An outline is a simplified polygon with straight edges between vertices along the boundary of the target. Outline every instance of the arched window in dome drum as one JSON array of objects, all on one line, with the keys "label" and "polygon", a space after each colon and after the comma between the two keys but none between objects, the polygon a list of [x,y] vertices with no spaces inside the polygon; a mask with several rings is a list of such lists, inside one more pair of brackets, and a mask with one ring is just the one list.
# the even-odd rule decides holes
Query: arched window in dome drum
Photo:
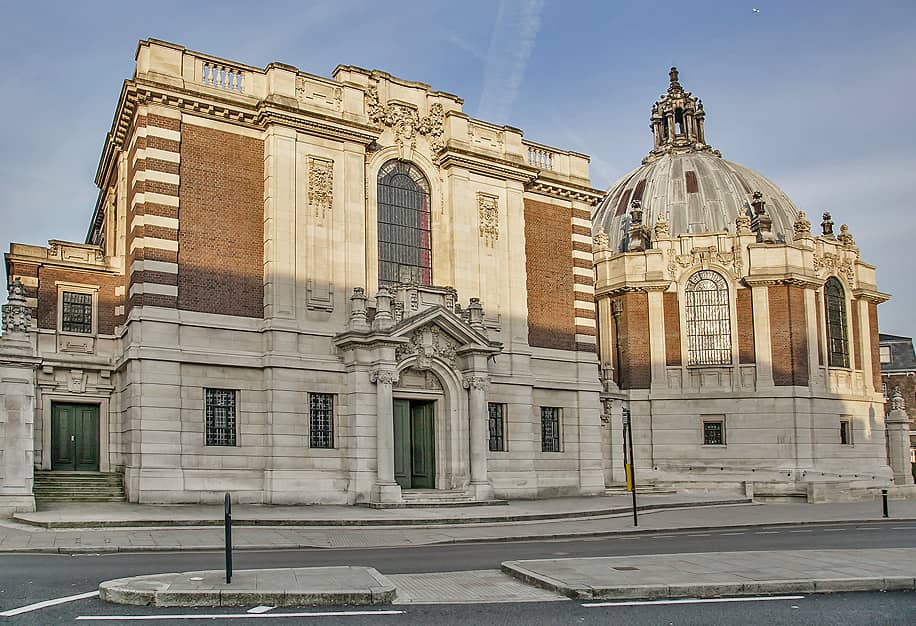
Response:
[{"label": "arched window in dome drum", "polygon": [[824,288],[825,313],[827,330],[828,363],[829,367],[849,367],[849,353],[845,291],[839,280],[831,276],[826,282]]},{"label": "arched window in dome drum", "polygon": [[729,289],[724,277],[716,272],[708,270],[699,270],[688,279],[685,291],[686,320],[688,343],[688,365],[729,365],[732,361],[732,347],[730,323]]},{"label": "arched window in dome drum", "polygon": [[390,286],[401,283],[411,283],[425,285],[431,285],[431,220],[429,184],[420,170],[413,163],[392,159],[383,165],[378,176],[378,222],[379,286]]}]

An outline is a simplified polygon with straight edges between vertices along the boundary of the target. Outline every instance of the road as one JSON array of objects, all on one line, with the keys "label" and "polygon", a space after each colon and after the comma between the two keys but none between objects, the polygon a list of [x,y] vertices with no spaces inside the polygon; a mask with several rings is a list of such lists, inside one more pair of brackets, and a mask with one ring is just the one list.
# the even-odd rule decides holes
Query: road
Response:
[{"label": "road", "polygon": [[[386,574],[397,574],[496,569],[503,560],[724,551],[884,548],[916,546],[916,523],[889,521],[678,532],[664,532],[588,539],[490,543],[367,549],[321,549],[266,552],[240,552],[235,555],[235,569],[356,564],[371,566]],[[616,623],[617,616],[630,616],[619,623],[724,623],[767,615],[766,623],[838,623],[828,618],[834,610],[844,614],[843,622],[870,624],[916,622],[916,595],[909,593],[889,594],[840,594],[824,597],[810,596],[801,601],[761,601],[762,610],[749,611],[742,603],[659,606],[583,608],[582,604],[566,601],[535,605],[396,606],[407,614],[334,618],[330,623],[431,623],[579,623]],[[222,568],[221,553],[128,553],[97,555],[0,555],[0,607],[5,610],[45,600],[95,590],[101,581],[133,575]],[[9,618],[10,623],[33,624],[69,623],[78,615],[148,615],[182,611],[106,605],[95,599],[86,599]],[[858,607],[849,620],[845,612],[849,606]],[[805,610],[811,610],[815,621],[804,620]],[[268,623],[279,624],[287,620],[272,618]],[[230,619],[210,623],[240,623]],[[667,619],[676,610],[679,619]]]}]

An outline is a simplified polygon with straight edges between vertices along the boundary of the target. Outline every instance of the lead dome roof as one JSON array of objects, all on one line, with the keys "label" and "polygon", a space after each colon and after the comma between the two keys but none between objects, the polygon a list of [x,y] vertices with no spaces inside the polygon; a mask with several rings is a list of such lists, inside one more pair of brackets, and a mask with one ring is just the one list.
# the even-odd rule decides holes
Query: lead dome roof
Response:
[{"label": "lead dome roof", "polygon": [[612,249],[625,250],[630,221],[629,213],[634,200],[640,200],[643,223],[651,229],[661,214],[668,223],[670,235],[724,231],[735,232],[735,220],[739,214],[752,217],[751,198],[754,191],[762,193],[777,241],[791,240],[792,227],[799,211],[785,193],[767,178],[751,169],[725,159],[705,142],[705,113],[702,102],[679,86],[677,68],[671,68],[668,92],[652,107],[651,126],[655,146],[641,166],[628,173],[611,187],[593,214],[593,229],[601,227],[606,231]]}]

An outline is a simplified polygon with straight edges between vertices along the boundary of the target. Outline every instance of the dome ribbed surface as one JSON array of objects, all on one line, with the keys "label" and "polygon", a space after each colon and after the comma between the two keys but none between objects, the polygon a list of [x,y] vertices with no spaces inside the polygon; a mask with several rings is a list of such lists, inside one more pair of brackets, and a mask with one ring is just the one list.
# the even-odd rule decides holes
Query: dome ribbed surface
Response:
[{"label": "dome ribbed surface", "polygon": [[735,232],[735,219],[740,214],[753,215],[750,205],[752,195],[756,190],[762,192],[767,212],[773,219],[772,229],[779,241],[790,240],[798,210],[784,192],[766,178],[750,169],[705,151],[664,154],[629,173],[612,186],[593,214],[593,227],[596,232],[601,225],[609,236],[611,248],[624,251],[630,222],[629,213],[632,200],[640,199],[644,224],[651,230],[661,212],[668,223],[671,236],[722,231]]}]

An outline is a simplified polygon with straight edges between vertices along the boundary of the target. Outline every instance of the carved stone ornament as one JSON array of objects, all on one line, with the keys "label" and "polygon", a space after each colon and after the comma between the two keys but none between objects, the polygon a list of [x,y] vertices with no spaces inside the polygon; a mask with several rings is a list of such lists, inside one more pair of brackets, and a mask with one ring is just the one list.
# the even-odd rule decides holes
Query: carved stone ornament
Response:
[{"label": "carved stone ornament", "polygon": [[18,277],[14,279],[9,288],[8,303],[2,306],[2,326],[4,334],[11,333],[27,333],[31,325],[31,309],[25,305],[25,290],[21,281]]},{"label": "carved stone ornament", "polygon": [[441,330],[439,326],[432,324],[413,331],[407,344],[400,345],[396,350],[396,357],[399,362],[411,356],[417,355],[416,368],[424,371],[430,367],[434,358],[438,358],[453,367],[456,363],[458,343],[448,335]]},{"label": "carved stone ornament", "polygon": [[835,238],[833,230],[834,223],[831,217],[830,212],[824,212],[822,218],[822,224],[821,222],[823,236],[831,238]]},{"label": "carved stone ornament", "polygon": [[332,208],[333,202],[333,160],[312,156],[308,156],[309,183],[308,194],[308,202],[313,211],[315,216],[323,219]]},{"label": "carved stone ornament", "polygon": [[669,223],[665,219],[663,213],[659,213],[658,218],[654,226],[655,239],[665,238],[669,237],[670,232]]},{"label": "carved stone ornament", "polygon": [[341,106],[343,97],[342,88],[338,87],[331,87],[307,80],[301,76],[297,76],[295,89],[297,100],[302,103],[311,101],[320,105],[325,106],[339,110]]},{"label": "carved stone ornament", "polygon": [[489,387],[490,381],[489,377],[477,375],[467,375],[462,377],[462,384],[464,388],[471,389],[479,389],[485,391],[487,391]]},{"label": "carved stone ornament", "polygon": [[815,271],[827,273],[834,272],[844,275],[851,285],[855,285],[856,272],[853,261],[849,258],[837,254],[826,252],[821,255],[814,254],[813,263]]},{"label": "carved stone ornament", "polygon": [[840,228],[840,232],[838,236],[837,235],[837,240],[842,243],[846,247],[853,247],[855,243],[854,239],[849,230],[848,225],[842,224]]},{"label": "carved stone ornament", "polygon": [[498,197],[487,193],[479,192],[477,194],[479,217],[479,234],[491,247],[499,238]]},{"label": "carved stone ornament", "polygon": [[809,238],[811,235],[811,223],[806,217],[805,213],[802,210],[798,215],[793,225],[794,235],[794,239],[805,238]]},{"label": "carved stone ornament", "polygon": [[890,402],[890,407],[892,411],[905,411],[905,402],[899,387],[898,385],[894,390],[893,395]]},{"label": "carved stone ornament", "polygon": [[389,127],[394,131],[395,139],[399,149],[403,152],[405,148],[414,149],[416,145],[416,135],[428,136],[433,153],[441,152],[445,146],[443,139],[445,114],[441,104],[435,103],[431,105],[429,115],[421,118],[415,107],[395,102],[382,105],[379,99],[377,87],[370,87],[366,95],[368,116],[372,123]]},{"label": "carved stone ornament", "polygon": [[609,238],[603,227],[604,226],[599,226],[597,231],[593,237],[593,250],[597,252],[609,250]]},{"label": "carved stone ornament", "polygon": [[746,235],[751,234],[751,220],[746,214],[742,213],[743,214],[739,214],[735,221],[736,227],[736,233],[739,235]]},{"label": "carved stone ornament", "polygon": [[397,383],[398,379],[398,374],[394,369],[377,367],[370,370],[369,374],[370,382],[380,384],[387,384],[392,385]]},{"label": "carved stone ornament", "polygon": [[705,265],[711,262],[729,267],[734,271],[735,275],[740,277],[743,273],[742,255],[733,251],[719,251],[716,246],[707,246],[705,247],[695,247],[691,249],[690,254],[672,254],[669,259],[668,270],[674,275],[679,267],[685,269]]}]

